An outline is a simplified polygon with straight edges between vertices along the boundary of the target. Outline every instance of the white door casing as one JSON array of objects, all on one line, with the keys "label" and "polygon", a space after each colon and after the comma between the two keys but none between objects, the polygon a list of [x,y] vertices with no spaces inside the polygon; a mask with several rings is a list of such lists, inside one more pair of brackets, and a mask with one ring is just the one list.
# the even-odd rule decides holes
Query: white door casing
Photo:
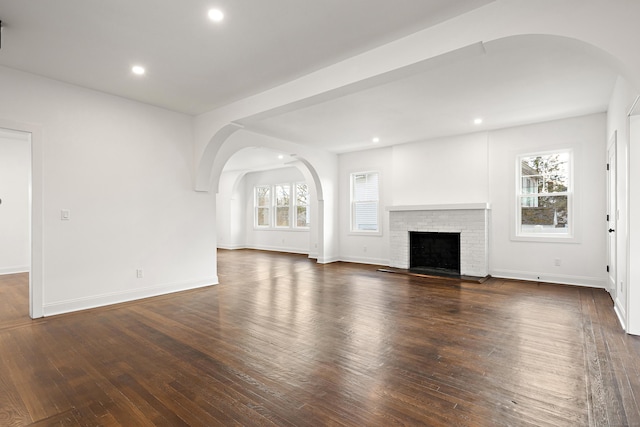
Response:
[{"label": "white door casing", "polygon": [[607,288],[613,299],[615,301],[618,294],[621,290],[617,289],[617,271],[616,254],[617,234],[616,236],[618,214],[617,211],[617,164],[616,160],[617,142],[617,135],[615,131],[609,143],[607,154],[607,183],[606,187],[607,191],[607,261],[608,279]]}]

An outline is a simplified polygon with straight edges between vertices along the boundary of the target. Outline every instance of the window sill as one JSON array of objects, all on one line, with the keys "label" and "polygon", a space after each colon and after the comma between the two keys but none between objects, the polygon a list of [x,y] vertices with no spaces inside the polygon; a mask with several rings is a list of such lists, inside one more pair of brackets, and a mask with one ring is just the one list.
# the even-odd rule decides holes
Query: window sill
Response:
[{"label": "window sill", "polygon": [[580,243],[578,239],[574,235],[568,236],[562,236],[550,234],[527,234],[525,235],[515,235],[511,237],[511,241],[533,242],[550,243]]},{"label": "window sill", "polygon": [[256,231],[278,231],[283,232],[281,231],[290,232],[309,232],[311,228],[307,227],[306,228],[298,227],[294,228],[284,227],[254,227],[253,230]]},{"label": "window sill", "polygon": [[376,237],[382,236],[382,231],[350,231],[347,235],[354,236],[378,236]]}]

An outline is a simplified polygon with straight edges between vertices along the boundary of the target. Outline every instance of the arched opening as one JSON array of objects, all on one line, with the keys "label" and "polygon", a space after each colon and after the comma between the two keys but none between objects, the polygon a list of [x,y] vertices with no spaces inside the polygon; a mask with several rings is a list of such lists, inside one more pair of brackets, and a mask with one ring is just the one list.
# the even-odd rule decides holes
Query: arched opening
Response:
[{"label": "arched opening", "polygon": [[[325,232],[324,190],[322,180],[313,160],[292,151],[293,144],[286,142],[243,131],[230,135],[228,143],[230,147],[221,147],[212,176],[212,191],[215,192],[216,204],[217,247],[223,249],[249,248],[306,254],[321,263],[326,262],[325,247]],[[256,224],[255,188],[268,186],[272,193],[278,188],[288,191],[291,198],[289,207],[291,214],[286,223],[276,224],[275,206],[270,213],[273,223],[269,224]],[[308,217],[304,220],[298,217],[298,213],[308,211]],[[309,200],[306,206],[303,200]],[[300,198],[302,190],[305,194]]]}]

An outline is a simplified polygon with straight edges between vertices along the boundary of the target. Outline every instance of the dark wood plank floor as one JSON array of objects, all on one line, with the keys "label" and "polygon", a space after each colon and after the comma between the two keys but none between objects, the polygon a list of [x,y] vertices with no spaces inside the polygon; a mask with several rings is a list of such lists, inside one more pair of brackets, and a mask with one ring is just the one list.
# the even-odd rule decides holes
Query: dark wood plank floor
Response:
[{"label": "dark wood plank floor", "polygon": [[126,304],[32,321],[27,318],[27,275],[0,276],[0,426],[152,426],[233,426],[397,426],[640,426],[640,338],[624,335],[615,319],[610,298],[603,290],[493,279],[482,284],[381,273],[372,266],[338,263],[320,266],[302,256],[244,250],[219,252],[220,285]]}]

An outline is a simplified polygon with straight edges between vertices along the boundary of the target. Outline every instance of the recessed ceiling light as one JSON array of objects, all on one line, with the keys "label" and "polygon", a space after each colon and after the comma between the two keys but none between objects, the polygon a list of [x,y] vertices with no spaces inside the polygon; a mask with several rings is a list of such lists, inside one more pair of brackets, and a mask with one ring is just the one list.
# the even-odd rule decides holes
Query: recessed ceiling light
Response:
[{"label": "recessed ceiling light", "polygon": [[373,139],[372,137],[372,142],[374,143],[378,143],[380,142],[380,138],[378,137],[374,137]]},{"label": "recessed ceiling light", "polygon": [[210,9],[208,12],[208,16],[212,21],[217,22],[221,22],[224,18],[224,14],[221,10],[217,9]]},{"label": "recessed ceiling light", "polygon": [[132,67],[132,72],[137,75],[144,75],[145,73],[145,68],[141,66],[137,65]]},{"label": "recessed ceiling light", "polygon": [[481,118],[477,118],[475,119],[474,120],[474,124],[478,125],[483,123],[483,119]]},{"label": "recessed ceiling light", "polygon": [[278,159],[282,160],[284,157],[284,155],[280,154],[279,156],[278,154]]}]

